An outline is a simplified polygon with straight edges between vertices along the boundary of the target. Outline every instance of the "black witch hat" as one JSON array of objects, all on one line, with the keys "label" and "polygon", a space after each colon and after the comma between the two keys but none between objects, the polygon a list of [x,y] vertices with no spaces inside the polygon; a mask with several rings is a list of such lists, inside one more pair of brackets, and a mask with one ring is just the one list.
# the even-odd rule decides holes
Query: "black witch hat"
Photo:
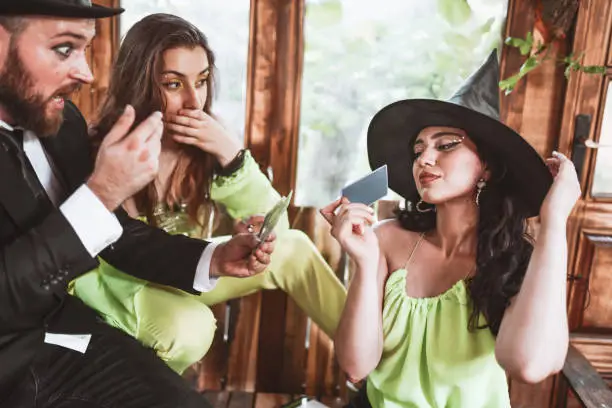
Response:
[{"label": "black witch hat", "polygon": [[495,152],[497,160],[505,161],[507,171],[506,175],[508,188],[518,195],[530,217],[538,215],[542,203],[552,183],[552,177],[544,161],[528,142],[512,129],[499,121],[499,65],[495,49],[482,66],[468,78],[456,93],[447,101],[428,99],[408,99],[395,102],[385,107],[374,116],[368,128],[368,155],[371,168],[375,169],[384,164],[388,165],[389,187],[408,200],[413,200],[418,194],[410,165],[413,154],[413,143],[420,131],[426,127],[435,126],[455,127],[464,130],[477,147],[486,146],[488,152]]}]

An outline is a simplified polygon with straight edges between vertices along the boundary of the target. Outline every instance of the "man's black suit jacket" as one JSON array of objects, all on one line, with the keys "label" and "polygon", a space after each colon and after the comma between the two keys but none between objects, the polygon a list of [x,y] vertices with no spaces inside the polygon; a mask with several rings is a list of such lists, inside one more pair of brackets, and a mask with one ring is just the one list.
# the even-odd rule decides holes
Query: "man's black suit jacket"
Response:
[{"label": "man's black suit jacket", "polygon": [[[99,323],[94,311],[65,292],[68,282],[96,267],[98,263],[87,251],[71,226],[59,210],[53,206],[45,195],[37,197],[24,177],[24,170],[37,181],[32,170],[21,166],[15,144],[0,133],[0,401],[6,397],[14,383],[23,377],[36,352],[42,347],[45,332],[83,334]],[[122,237],[99,255],[120,270],[146,280],[179,288],[193,293],[193,281],[197,264],[207,243],[182,236],[171,236],[160,230],[128,217],[124,211],[118,210],[116,214],[123,228]],[[76,107],[67,101],[64,111],[65,120],[57,136],[41,139],[45,149],[67,188],[66,197],[82,185],[93,170],[93,159],[85,121]]]}]

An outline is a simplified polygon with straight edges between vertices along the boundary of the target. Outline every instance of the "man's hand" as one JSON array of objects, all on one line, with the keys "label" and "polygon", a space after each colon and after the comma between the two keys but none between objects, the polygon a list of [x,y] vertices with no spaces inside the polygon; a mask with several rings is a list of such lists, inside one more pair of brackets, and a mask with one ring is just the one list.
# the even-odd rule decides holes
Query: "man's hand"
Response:
[{"label": "man's hand", "polygon": [[97,155],[94,171],[87,183],[88,186],[92,191],[110,211],[114,211],[118,206],[153,180],[157,174],[161,147],[161,138],[163,131],[163,126],[161,113],[155,112],[146,119],[131,132],[129,132],[135,120],[134,108],[128,105],[122,115],[104,138]]},{"label": "man's hand", "polygon": [[234,236],[228,241],[217,246],[213,253],[211,264],[211,276],[222,276],[247,277],[264,271],[269,264],[274,249],[276,236],[272,233],[265,242],[260,242],[256,235],[241,233]]}]

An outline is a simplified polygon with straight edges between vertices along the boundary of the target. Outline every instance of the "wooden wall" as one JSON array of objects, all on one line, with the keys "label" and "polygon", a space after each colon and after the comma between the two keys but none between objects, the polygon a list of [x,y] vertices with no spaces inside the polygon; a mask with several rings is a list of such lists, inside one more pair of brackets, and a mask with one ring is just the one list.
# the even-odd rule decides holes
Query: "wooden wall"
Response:
[{"label": "wooden wall", "polygon": [[[612,25],[612,9],[609,0],[580,1],[580,7],[566,38],[554,40],[551,58],[541,67],[529,74],[510,96],[502,97],[502,119],[519,132],[545,157],[554,149],[574,158],[575,122],[578,114],[589,114],[593,119],[590,129],[586,129],[586,137],[597,141],[602,114],[603,76],[572,73],[568,81],[563,74],[565,66],[557,62],[568,54],[584,55],[583,64],[588,65],[606,65]],[[603,219],[600,214],[610,212],[612,205],[610,201],[593,200],[589,192],[593,175],[593,162],[596,152],[586,150],[581,180],[583,195],[568,222],[568,299],[569,321],[573,344],[588,357],[604,378],[608,378],[611,357],[610,336],[612,324],[604,318],[609,315],[609,303],[603,295],[609,291],[609,267],[594,268],[592,260],[594,254],[610,256],[606,238],[610,235],[610,217]],[[513,407],[579,407],[579,403],[569,394],[561,376],[553,376],[536,385],[526,385],[511,381],[511,398]],[[536,38],[542,38],[541,26],[535,20],[537,8],[548,1],[544,0],[531,1],[513,0],[510,5],[506,34],[517,37],[524,37],[527,31],[533,31]],[[504,78],[517,71],[524,60],[515,48],[505,48],[502,66]],[[582,325],[583,318],[594,314],[607,321],[596,329],[601,333],[595,334],[588,325]],[[591,304],[585,299],[589,285],[594,293],[597,287],[600,296],[591,299]],[[557,1],[556,6],[568,5],[572,1]],[[597,207],[597,211],[587,211],[592,207]],[[587,225],[592,231],[583,230]],[[594,270],[599,273],[592,276]]]},{"label": "wooden wall", "polygon": [[[557,146],[560,129],[566,84],[566,80],[563,73],[564,69],[552,58],[524,78],[510,95],[501,95],[501,120],[525,137],[543,157],[548,157]],[[512,408],[548,407],[557,377],[551,377],[540,384],[528,385],[513,381],[510,382]],[[526,0],[510,0],[506,28],[506,36],[525,38],[527,32],[533,32],[536,38],[542,38],[535,25],[536,1]],[[503,47],[501,63],[501,77],[505,78],[519,71],[525,59],[517,48]],[[557,41],[553,50],[553,55],[565,55],[569,46],[568,41]]]}]

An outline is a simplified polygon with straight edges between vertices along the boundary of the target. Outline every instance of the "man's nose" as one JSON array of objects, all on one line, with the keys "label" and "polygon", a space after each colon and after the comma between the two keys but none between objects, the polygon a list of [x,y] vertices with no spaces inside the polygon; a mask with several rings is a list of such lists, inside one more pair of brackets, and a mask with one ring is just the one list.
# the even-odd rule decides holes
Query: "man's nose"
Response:
[{"label": "man's nose", "polygon": [[89,84],[93,83],[94,77],[92,72],[87,61],[85,53],[76,61],[74,68],[71,69],[70,74],[71,78],[76,80],[82,83]]}]

